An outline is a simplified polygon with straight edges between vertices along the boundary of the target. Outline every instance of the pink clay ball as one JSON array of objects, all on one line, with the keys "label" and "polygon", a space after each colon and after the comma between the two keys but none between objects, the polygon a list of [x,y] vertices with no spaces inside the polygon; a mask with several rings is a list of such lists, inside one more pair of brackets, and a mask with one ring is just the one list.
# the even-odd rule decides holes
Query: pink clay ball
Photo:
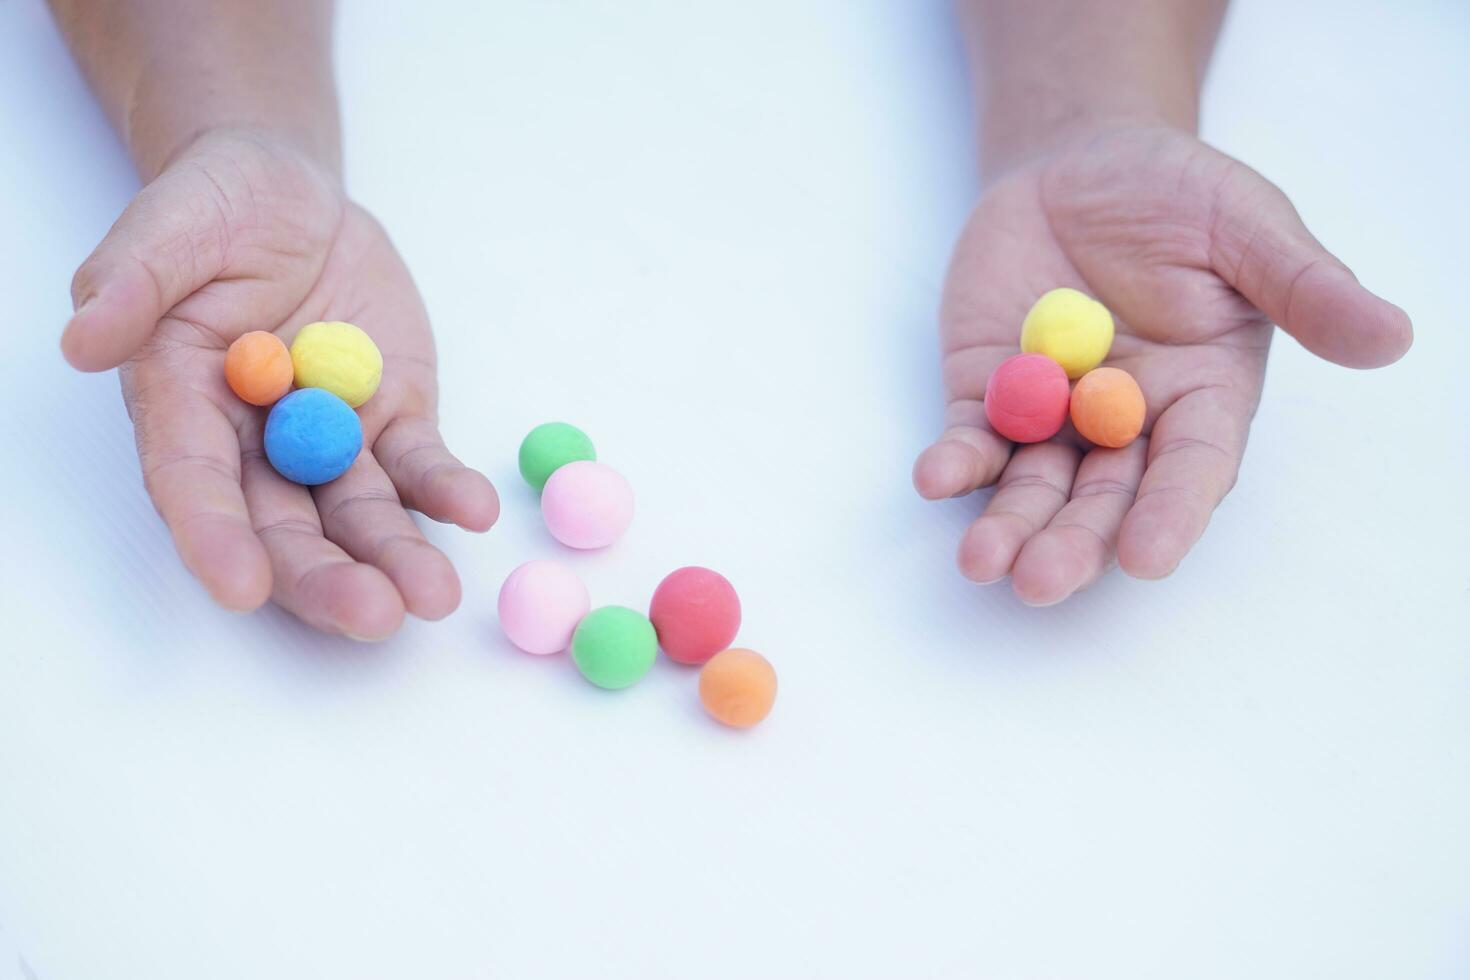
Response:
[{"label": "pink clay ball", "polygon": [[1067,418],[1070,396],[1069,382],[1065,370],[1054,360],[1041,354],[1020,354],[1008,358],[999,364],[989,378],[984,397],[986,416],[993,429],[1003,437],[1017,443],[1035,443],[1051,438],[1061,429]]},{"label": "pink clay ball", "polygon": [[543,516],[550,533],[563,544],[578,549],[595,549],[608,546],[618,539],[632,522],[634,507],[633,493],[626,479],[606,464],[585,460],[569,462],[556,469],[546,483],[541,498]]},{"label": "pink clay ball", "polygon": [[522,564],[508,576],[499,593],[498,606],[500,625],[513,644],[526,652],[539,655],[553,654],[569,648],[575,628],[591,607],[589,592],[576,573],[561,563],[547,560],[534,560]]}]

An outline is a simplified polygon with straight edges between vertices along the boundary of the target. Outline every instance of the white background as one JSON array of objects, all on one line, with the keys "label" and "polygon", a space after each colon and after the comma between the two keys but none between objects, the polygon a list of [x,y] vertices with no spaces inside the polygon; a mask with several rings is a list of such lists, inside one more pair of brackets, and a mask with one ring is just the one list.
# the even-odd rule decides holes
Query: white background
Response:
[{"label": "white background", "polygon": [[[953,572],[953,546],[984,498],[924,504],[909,489],[909,463],[941,422],[933,312],[948,247],[975,195],[963,66],[942,1],[346,3],[338,38],[351,188],[389,227],[423,288],[440,340],[447,437],[501,487],[503,520],[484,538],[432,527],[466,585],[461,610],[373,648],[316,636],[275,609],[244,618],[216,610],[185,573],[144,495],[114,377],[71,374],[55,351],[71,273],[136,189],[129,167],[36,0],[0,2],[0,442],[5,447],[0,525],[0,976],[46,980],[555,977],[1418,978],[1470,977],[1470,610],[1465,305],[1470,207],[1470,7],[1456,0],[1388,4],[1241,0],[1228,24],[1207,98],[1206,136],[1284,185],[1320,237],[1415,319],[1419,341],[1404,362],[1375,374],[1333,369],[1279,337],[1240,484],[1174,578],[1146,584],[1115,574],[1062,606],[1037,611]],[[747,614],[740,638],[778,666],[782,697],[767,724],[745,735],[719,729],[698,710],[694,674],[662,661],[640,686],[614,695],[587,686],[566,660],[517,655],[497,632],[493,596],[512,566],[560,555],[587,578],[596,602],[642,606],[664,572],[690,562],[722,569],[739,587]],[[553,417],[581,423],[640,495],[634,529],[606,553],[571,555],[550,541],[513,461],[523,432]]]}]

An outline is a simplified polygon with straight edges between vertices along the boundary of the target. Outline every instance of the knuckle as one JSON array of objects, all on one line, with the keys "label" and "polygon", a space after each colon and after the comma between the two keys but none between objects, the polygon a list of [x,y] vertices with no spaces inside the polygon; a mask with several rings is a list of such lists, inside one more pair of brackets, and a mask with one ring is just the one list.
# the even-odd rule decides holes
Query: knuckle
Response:
[{"label": "knuckle", "polygon": [[1090,480],[1074,488],[1072,494],[1073,499],[1091,497],[1116,496],[1132,500],[1136,492],[1136,486],[1114,479],[1101,478]]}]

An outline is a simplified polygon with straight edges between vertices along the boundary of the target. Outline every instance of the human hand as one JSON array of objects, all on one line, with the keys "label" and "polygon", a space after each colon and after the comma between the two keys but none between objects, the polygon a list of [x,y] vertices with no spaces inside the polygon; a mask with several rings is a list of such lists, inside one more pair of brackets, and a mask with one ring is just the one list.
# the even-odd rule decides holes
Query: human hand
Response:
[{"label": "human hand", "polygon": [[[1371,293],[1306,230],[1284,193],[1258,174],[1180,130],[1153,126],[1109,130],[1050,151],[999,179],[984,194],[955,247],[940,318],[948,427],[914,464],[914,486],[928,500],[962,495],[998,481],[998,489],[959,543],[958,566],[972,581],[993,582],[1010,575],[1016,595],[1032,605],[1054,604],[1096,580],[1114,561],[1137,578],[1168,576],[1201,535],[1214,508],[1233,486],[1261,388],[1274,321],[1316,355],[1352,368],[1388,365],[1406,352],[1413,335],[1405,312]],[[1116,339],[1105,363],[1128,370],[1140,384],[1149,407],[1142,437],[1124,449],[1091,448],[1068,426],[1050,442],[1015,447],[989,428],[982,401],[987,379],[998,362],[1017,352],[1020,324],[1034,299],[1056,286],[1074,286],[1102,301],[1116,317]]]},{"label": "human hand", "polygon": [[[409,273],[379,224],[345,197],[336,176],[283,142],[261,132],[207,132],[179,154],[141,191],[78,272],[72,288],[76,311],[61,339],[64,356],[79,369],[99,372],[120,365],[124,399],[132,419],[146,486],[185,564],[222,606],[249,611],[271,598],[314,627],[359,638],[383,638],[398,628],[406,611],[429,620],[445,616],[458,605],[461,585],[448,559],[424,539],[406,509],[475,531],[486,531],[498,517],[499,501],[489,480],[448,453],[437,430],[435,353],[427,315]],[[297,328],[317,320],[349,320],[365,330],[382,350],[385,367],[379,392],[360,409],[365,448],[346,475],[313,489],[288,482],[272,469],[261,449],[266,411],[240,401],[225,383],[223,364],[228,343],[249,330],[273,330],[289,343]]]}]

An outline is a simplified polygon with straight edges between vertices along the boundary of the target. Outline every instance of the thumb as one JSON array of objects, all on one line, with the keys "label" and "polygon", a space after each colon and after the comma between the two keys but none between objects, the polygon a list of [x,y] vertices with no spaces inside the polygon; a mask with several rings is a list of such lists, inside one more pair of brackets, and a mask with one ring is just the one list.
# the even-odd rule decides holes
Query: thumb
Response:
[{"label": "thumb", "polygon": [[1229,181],[1220,189],[1212,235],[1211,260],[1216,273],[1318,357],[1349,367],[1374,369],[1400,359],[1412,343],[1412,326],[1406,312],[1364,288],[1350,270],[1313,237],[1284,193],[1260,175],[1244,168],[1244,179]]},{"label": "thumb", "polygon": [[71,286],[75,312],[62,333],[61,349],[68,362],[81,371],[103,371],[114,367],[130,358],[152,333],[159,320],[186,297],[219,275],[225,267],[228,239],[221,196],[211,181],[194,171],[176,170],[163,173],[136,196],[94,251],[77,270]]}]

